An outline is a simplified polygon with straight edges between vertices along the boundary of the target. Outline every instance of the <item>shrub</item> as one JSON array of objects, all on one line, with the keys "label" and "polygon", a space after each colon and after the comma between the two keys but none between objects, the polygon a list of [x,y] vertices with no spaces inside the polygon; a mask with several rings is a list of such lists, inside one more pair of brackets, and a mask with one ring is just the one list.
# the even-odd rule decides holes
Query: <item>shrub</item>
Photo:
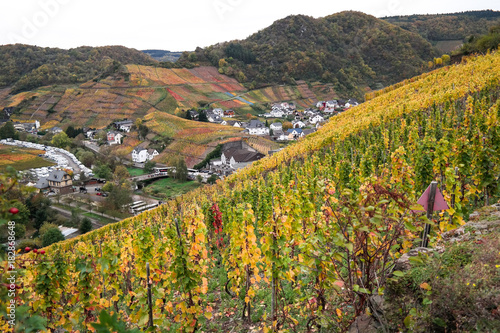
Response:
[{"label": "shrub", "polygon": [[16,248],[19,249],[26,249],[24,248],[29,247],[32,249],[37,249],[42,247],[42,243],[40,238],[35,238],[37,239],[25,239],[20,241]]},{"label": "shrub", "polygon": [[52,244],[65,240],[65,239],[61,231],[57,228],[50,228],[42,237],[42,243],[43,247],[49,246]]},{"label": "shrub", "polygon": [[53,229],[58,229],[58,226],[55,224],[47,222],[46,222],[40,227],[39,232],[39,236],[42,237],[48,230]]}]

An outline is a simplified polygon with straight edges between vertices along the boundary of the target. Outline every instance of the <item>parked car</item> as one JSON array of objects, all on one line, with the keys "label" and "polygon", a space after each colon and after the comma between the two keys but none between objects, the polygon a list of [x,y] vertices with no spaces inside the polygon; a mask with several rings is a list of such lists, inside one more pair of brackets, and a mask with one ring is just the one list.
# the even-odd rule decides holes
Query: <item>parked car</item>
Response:
[{"label": "parked car", "polygon": [[98,192],[96,191],[101,191],[101,188],[97,187],[93,190],[95,191]]},{"label": "parked car", "polygon": [[108,194],[104,192],[101,193],[102,197],[108,197]]},{"label": "parked car", "polygon": [[101,196],[103,195],[101,194],[103,193],[99,192],[97,193],[96,194],[96,195]]}]

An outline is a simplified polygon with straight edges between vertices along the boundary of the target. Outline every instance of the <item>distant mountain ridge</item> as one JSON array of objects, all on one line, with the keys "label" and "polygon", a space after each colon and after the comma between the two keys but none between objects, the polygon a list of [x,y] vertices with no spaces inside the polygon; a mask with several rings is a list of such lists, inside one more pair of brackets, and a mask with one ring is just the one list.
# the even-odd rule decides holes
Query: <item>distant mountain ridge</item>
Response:
[{"label": "distant mountain ridge", "polygon": [[85,46],[67,50],[56,48],[44,48],[30,45],[16,44],[0,46],[0,87],[13,86],[13,92],[25,91],[52,84],[82,83],[92,79],[104,78],[123,69],[122,65],[132,64],[151,65],[158,62],[140,51],[121,46],[89,47]]},{"label": "distant mountain ridge", "polygon": [[189,55],[184,54],[179,61],[211,65],[219,67],[219,72],[236,77],[240,82],[249,81],[256,85],[267,82],[293,84],[297,80],[320,81],[333,84],[335,90],[344,95],[362,97],[365,88],[377,89],[423,72],[426,61],[440,54],[430,43],[416,33],[408,31],[364,13],[348,11],[316,19],[312,17],[301,15],[290,16],[275,22],[270,26],[252,35],[244,40],[223,43],[197,50]]},{"label": "distant mountain ridge", "polygon": [[163,61],[176,62],[181,56],[183,52],[174,52],[165,50],[161,50],[153,49],[151,50],[142,50],[142,52],[148,55],[154,59],[158,61]]},{"label": "distant mountain ridge", "polygon": [[477,36],[486,34],[491,27],[500,24],[500,11],[486,10],[480,11],[469,11],[458,13],[423,15],[395,16],[381,18],[390,23],[397,25],[406,30],[420,34],[424,38],[430,41],[455,40],[464,39],[471,36]]}]

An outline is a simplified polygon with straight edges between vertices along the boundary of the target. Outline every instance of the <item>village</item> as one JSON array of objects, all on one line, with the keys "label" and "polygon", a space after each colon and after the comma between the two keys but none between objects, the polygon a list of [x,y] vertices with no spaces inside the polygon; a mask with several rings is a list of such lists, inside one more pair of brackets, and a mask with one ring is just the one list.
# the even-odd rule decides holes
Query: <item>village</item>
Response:
[{"label": "village", "polygon": [[[188,110],[186,114],[188,119],[195,121],[203,121],[242,129],[242,135],[263,137],[282,144],[299,140],[317,131],[329,118],[358,105],[355,99],[319,101],[307,109],[299,110],[293,102],[272,103],[269,111],[246,121],[235,120],[238,116],[233,109],[212,108],[200,110]],[[48,196],[63,195],[79,192],[87,192],[87,186],[91,187],[104,181],[94,174],[92,165],[88,167],[82,164],[75,155],[61,148],[52,147],[48,145],[9,139],[3,139],[0,143],[45,151],[43,157],[54,162],[55,166],[31,169],[23,173],[33,181],[29,184]],[[222,144],[217,151],[219,155],[213,156],[197,169],[189,169],[186,175],[188,180],[197,180],[201,183],[208,183],[216,179],[222,179],[258,160],[279,150],[263,152],[255,149],[244,140]],[[107,129],[81,128],[81,132],[85,137],[84,145],[97,153],[104,145],[109,147],[122,144],[125,137],[132,131],[137,129],[135,119],[125,119],[110,124]],[[155,158],[161,153],[156,149],[150,148],[142,142],[130,152],[127,164],[142,169],[148,162],[156,165]],[[31,122],[13,123],[14,127],[18,132],[36,135],[48,133],[54,136],[65,131],[57,126],[41,131],[39,119]],[[148,170],[150,176],[140,176],[150,178],[169,176],[172,168],[158,163],[158,167]],[[133,203],[144,202],[144,207],[151,206],[150,198],[137,196]],[[9,119],[13,112],[13,108],[3,108],[3,122]],[[101,190],[92,194],[101,201],[108,194]],[[131,177],[133,190],[137,190],[137,178]],[[154,201],[156,207],[158,201]],[[138,210],[131,213],[141,212]]]}]

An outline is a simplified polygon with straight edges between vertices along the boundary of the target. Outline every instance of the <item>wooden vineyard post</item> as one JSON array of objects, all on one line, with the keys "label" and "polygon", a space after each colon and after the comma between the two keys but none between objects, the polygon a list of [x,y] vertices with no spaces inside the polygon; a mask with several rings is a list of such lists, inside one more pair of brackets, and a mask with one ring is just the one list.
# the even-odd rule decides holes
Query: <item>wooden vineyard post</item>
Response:
[{"label": "wooden vineyard post", "polygon": [[146,263],[147,277],[147,281],[148,305],[149,315],[148,328],[151,327],[153,327],[153,320],[152,293],[151,288],[150,271],[150,267],[149,263],[150,262]]},{"label": "wooden vineyard post", "polygon": [[[436,181],[432,181],[430,187],[430,192],[428,197],[427,208],[427,217],[429,220],[432,218],[434,207],[436,193],[437,187],[437,183]],[[428,236],[430,232],[430,228],[431,228],[430,224],[426,224],[424,228],[421,245],[423,247],[427,247],[428,245]]]}]

